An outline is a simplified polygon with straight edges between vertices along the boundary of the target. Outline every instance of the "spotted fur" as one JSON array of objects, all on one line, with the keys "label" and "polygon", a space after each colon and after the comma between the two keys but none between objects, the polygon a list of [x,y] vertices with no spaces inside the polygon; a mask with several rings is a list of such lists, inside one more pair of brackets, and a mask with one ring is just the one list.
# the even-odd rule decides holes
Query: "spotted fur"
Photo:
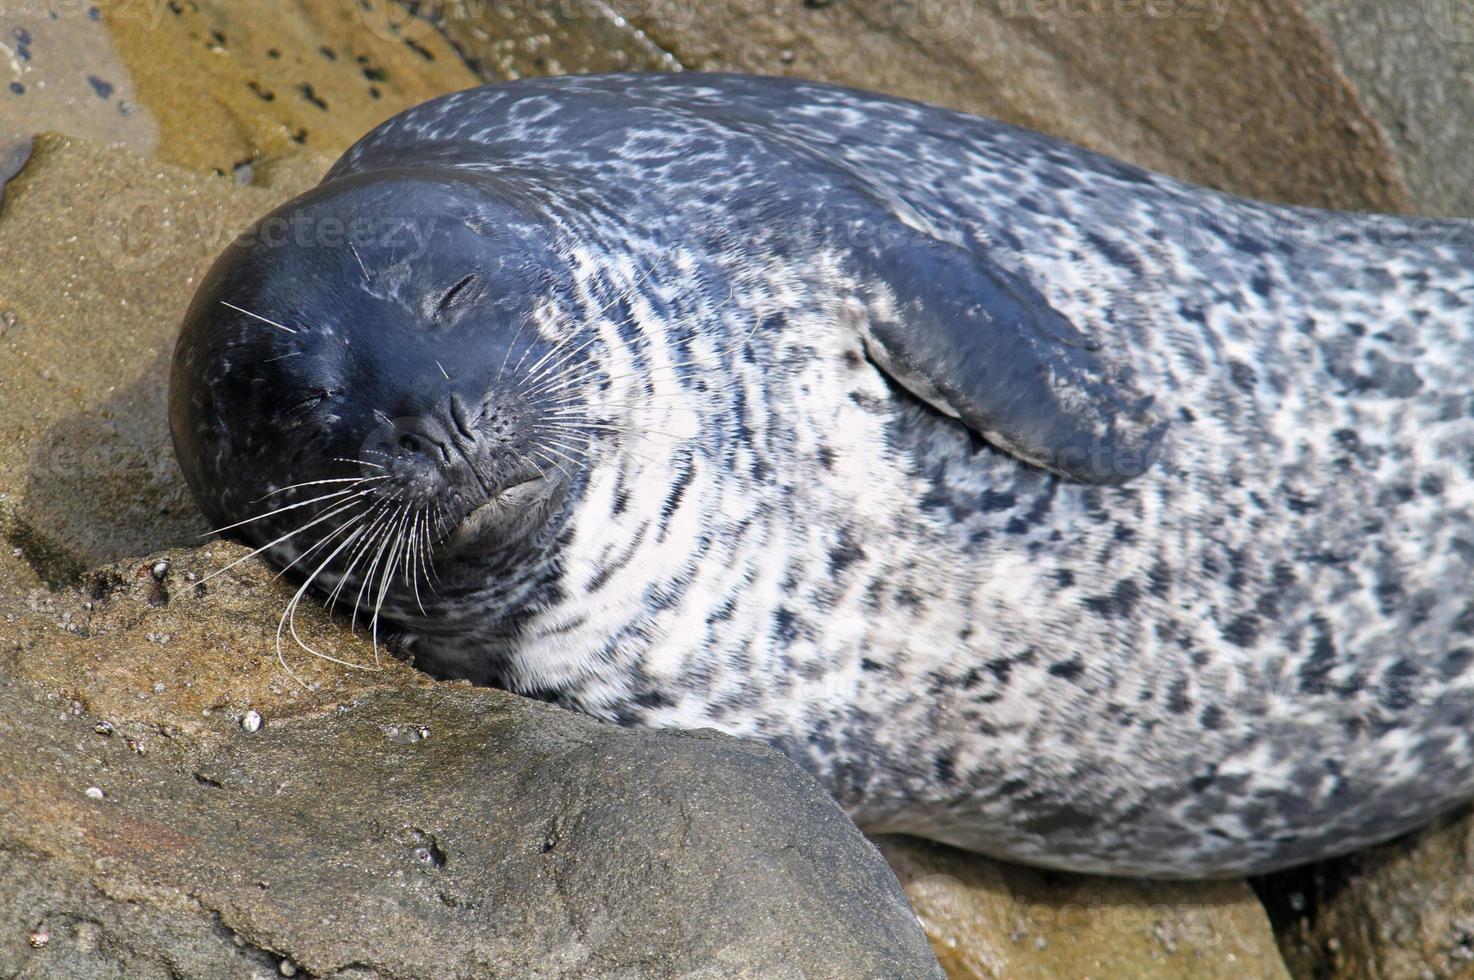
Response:
[{"label": "spotted fur", "polygon": [[[570,376],[605,427],[580,463],[578,490],[542,563],[524,568],[526,588],[456,596],[421,615],[400,598],[388,605],[422,664],[436,672],[499,684],[626,725],[708,727],[769,741],[817,776],[867,830],[911,832],[1008,859],[1074,870],[1176,877],[1261,872],[1382,840],[1473,796],[1474,526],[1470,436],[1474,434],[1474,231],[1469,224],[1338,214],[1251,202],[1154,175],[1035,133],[933,107],[818,84],[718,75],[554,78],[485,87],[437,99],[391,119],[353,146],[326,179],[432,165],[496,175],[545,201],[572,287],[537,328],[542,341],[587,344]],[[863,336],[877,309],[854,297],[883,294],[850,259],[876,240],[945,241],[1019,275],[1135,379],[1168,424],[1160,455],[1144,475],[1116,487],[1073,482],[1005,454],[899,386],[870,360]],[[854,228],[826,220],[836,173],[865,185],[885,206]]]}]

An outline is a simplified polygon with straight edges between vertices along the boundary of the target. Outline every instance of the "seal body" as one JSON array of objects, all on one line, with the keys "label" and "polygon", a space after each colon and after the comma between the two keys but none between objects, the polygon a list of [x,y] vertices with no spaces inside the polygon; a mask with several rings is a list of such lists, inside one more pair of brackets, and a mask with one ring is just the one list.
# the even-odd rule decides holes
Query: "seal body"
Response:
[{"label": "seal body", "polygon": [[[438,411],[466,446],[470,477],[419,476],[428,495],[467,500],[438,522],[431,499],[378,521],[415,532],[321,541],[334,519],[272,542],[341,499],[242,527],[253,542],[387,620],[430,672],[503,686],[626,725],[708,727],[768,741],[816,775],[866,830],[915,833],[1000,857],[1078,871],[1181,877],[1257,872],[1332,855],[1397,834],[1474,795],[1474,604],[1474,456],[1474,237],[1468,224],[1338,214],[1250,202],[1148,173],[1038,134],[939,108],[812,83],[718,75],[617,75],[523,81],[447,95],[392,118],[352,147],[317,188],[276,216],[423,215],[424,249],[236,246],[211,273],[187,319],[175,365],[172,418],[180,459],[202,505],[226,524],[257,517],[256,493],[319,480],[366,480],[404,455],[374,427],[422,429]],[[309,408],[291,453],[262,426],[303,390],[329,391],[333,409]],[[485,511],[515,486],[542,487],[525,502]],[[393,577],[367,564],[379,540]],[[304,381],[331,361],[337,382]]]}]

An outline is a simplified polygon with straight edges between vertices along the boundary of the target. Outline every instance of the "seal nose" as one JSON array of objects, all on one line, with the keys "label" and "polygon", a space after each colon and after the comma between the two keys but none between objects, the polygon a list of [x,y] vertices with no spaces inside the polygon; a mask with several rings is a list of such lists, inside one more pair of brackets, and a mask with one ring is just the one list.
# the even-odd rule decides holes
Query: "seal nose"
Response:
[{"label": "seal nose", "polygon": [[493,495],[494,482],[489,471],[492,465],[466,405],[453,395],[449,401],[428,409],[417,415],[394,420],[381,451],[390,458],[390,467],[405,485],[427,492],[437,492],[444,489],[470,491],[467,497],[475,497],[477,488],[485,498]]},{"label": "seal nose", "polygon": [[417,426],[416,429],[410,429],[400,432],[397,441],[397,448],[410,457],[422,456],[438,462],[449,463],[451,458],[445,440],[429,430],[430,426]]},{"label": "seal nose", "polygon": [[379,473],[390,477],[390,484],[417,497],[426,497],[440,493],[450,484],[456,482],[453,473],[462,460],[454,445],[452,434],[432,416],[423,415],[391,419],[381,416],[383,423],[368,444],[364,459]]},{"label": "seal nose", "polygon": [[407,462],[441,466],[453,463],[457,455],[454,445],[455,434],[436,417],[436,413],[427,412],[417,415],[406,416],[390,420],[388,430],[381,435],[382,451],[387,451],[391,458],[403,460]]},{"label": "seal nose", "polygon": [[422,500],[436,496],[474,509],[524,479],[527,467],[519,465],[505,438],[497,436],[501,430],[488,431],[483,409],[452,392],[433,403],[403,404],[398,419],[380,415],[381,423],[371,444],[371,454],[364,458],[388,470],[389,486]]},{"label": "seal nose", "polygon": [[448,415],[457,433],[465,439],[469,445],[474,446],[478,441],[475,430],[470,420],[471,410],[463,399],[457,394],[453,392],[450,396],[448,408]]}]

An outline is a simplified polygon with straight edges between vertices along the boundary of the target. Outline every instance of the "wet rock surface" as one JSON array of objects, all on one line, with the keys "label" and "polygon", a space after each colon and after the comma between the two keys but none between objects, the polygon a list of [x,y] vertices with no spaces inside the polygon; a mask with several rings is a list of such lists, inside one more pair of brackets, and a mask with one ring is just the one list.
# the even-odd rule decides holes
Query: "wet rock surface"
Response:
[{"label": "wet rock surface", "polygon": [[159,159],[198,170],[233,174],[239,182],[252,182],[244,168],[302,148],[336,154],[369,129],[396,112],[440,93],[474,85],[478,80],[443,37],[432,33],[408,39],[392,32],[396,7],[385,0],[347,4],[332,0],[254,0],[246,14],[236,3],[198,2],[159,5],[149,18],[112,16],[106,20],[121,60],[137,84],[140,99],[160,122]]},{"label": "wet rock surface", "polygon": [[[935,4],[858,0],[777,7],[756,3],[531,5],[272,2],[245,7],[201,0],[107,7],[21,23],[0,19],[0,63],[25,90],[0,95],[0,409],[0,773],[0,914],[0,973],[22,976],[925,976],[928,938],[950,977],[1285,976],[1262,908],[1243,882],[1159,885],[1037,873],[903,837],[880,840],[896,875],[803,775],[763,748],[721,737],[627,733],[508,695],[431,682],[309,605],[297,625],[312,646],[367,669],[344,668],[275,642],[289,589],[254,559],[206,581],[246,551],[209,541],[172,462],[162,404],[176,322],[203,270],[234,233],[275,204],[311,185],[348,143],[398,108],[479,80],[567,71],[708,68],[804,75],[936,101],[1030,125],[1179,176],[1262,197],[1352,208],[1407,208],[1399,163],[1420,167],[1410,128],[1389,128],[1396,153],[1336,67],[1332,48],[1292,2],[1219,4],[1086,6],[1004,0]],[[1473,926],[1468,823],[1450,822],[1408,841],[1258,885],[1294,976],[1444,976],[1465,969]],[[1417,177],[1418,205],[1441,201]],[[1451,167],[1423,153],[1425,173]]]},{"label": "wet rock surface", "polygon": [[441,92],[474,85],[477,79],[442,36],[432,33],[408,39],[393,32],[395,5],[346,4],[325,0],[258,0],[246,7],[225,2],[17,3],[15,15],[1,9],[0,70],[10,52],[16,81],[0,93],[0,132],[42,128],[107,143],[120,142],[160,160],[250,183],[253,164],[305,148],[335,153],[389,115]]},{"label": "wet rock surface", "polygon": [[105,143],[125,145],[142,154],[150,153],[158,143],[157,123],[149,113],[140,111],[137,92],[113,45],[100,9],[86,4],[13,3],[0,8],[0,144],[28,138],[40,129],[59,131]]}]

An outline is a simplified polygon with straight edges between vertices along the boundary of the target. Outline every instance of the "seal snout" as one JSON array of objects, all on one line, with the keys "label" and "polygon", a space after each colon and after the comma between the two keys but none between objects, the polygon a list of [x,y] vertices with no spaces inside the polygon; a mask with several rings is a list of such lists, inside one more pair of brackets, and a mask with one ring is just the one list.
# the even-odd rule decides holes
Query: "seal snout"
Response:
[{"label": "seal snout", "polygon": [[475,497],[489,495],[491,488],[491,471],[495,465],[481,440],[472,432],[463,431],[440,416],[445,413],[435,412],[421,415],[388,419],[371,440],[365,457],[386,469],[390,484],[402,495],[421,500],[461,495]]},{"label": "seal snout", "polygon": [[538,497],[545,479],[542,471],[526,459],[514,440],[504,438],[506,419],[477,409],[455,395],[414,415],[386,419],[368,442],[363,458],[387,477],[383,492],[404,502],[432,507],[445,514],[445,535],[464,543],[484,536],[519,511],[525,503]]}]

